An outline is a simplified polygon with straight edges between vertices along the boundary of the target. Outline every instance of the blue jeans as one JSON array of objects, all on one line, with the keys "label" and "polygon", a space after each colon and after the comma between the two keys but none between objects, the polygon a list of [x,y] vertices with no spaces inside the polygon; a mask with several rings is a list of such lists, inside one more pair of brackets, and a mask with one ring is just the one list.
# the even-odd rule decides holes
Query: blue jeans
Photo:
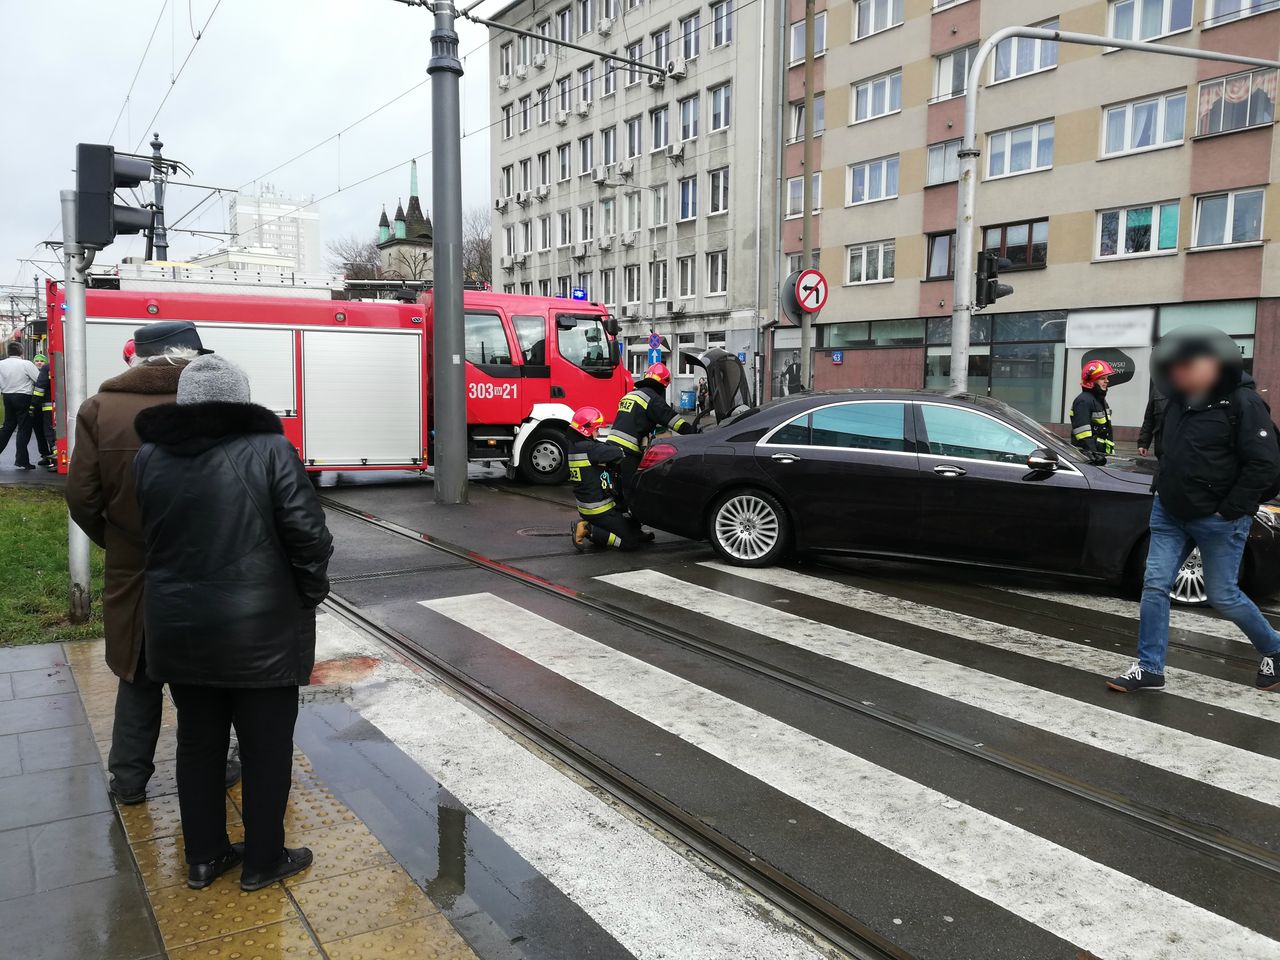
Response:
[{"label": "blue jeans", "polygon": [[1150,542],[1141,603],[1138,650],[1139,664],[1145,672],[1163,675],[1167,653],[1171,589],[1178,571],[1195,546],[1200,548],[1209,603],[1223,616],[1238,625],[1262,656],[1280,653],[1280,636],[1238,585],[1239,568],[1253,517],[1248,515],[1231,522],[1215,515],[1188,521],[1179,520],[1166,512],[1158,496],[1153,499],[1150,523]]}]

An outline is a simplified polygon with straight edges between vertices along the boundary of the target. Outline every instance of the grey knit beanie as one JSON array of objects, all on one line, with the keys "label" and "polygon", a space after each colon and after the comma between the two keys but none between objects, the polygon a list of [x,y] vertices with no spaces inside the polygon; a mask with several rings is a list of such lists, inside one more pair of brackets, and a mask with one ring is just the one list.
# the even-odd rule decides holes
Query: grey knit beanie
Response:
[{"label": "grey knit beanie", "polygon": [[209,403],[250,403],[250,387],[247,375],[237,366],[218,354],[211,354],[194,358],[185,367],[180,375],[177,390],[177,404],[182,405]]}]

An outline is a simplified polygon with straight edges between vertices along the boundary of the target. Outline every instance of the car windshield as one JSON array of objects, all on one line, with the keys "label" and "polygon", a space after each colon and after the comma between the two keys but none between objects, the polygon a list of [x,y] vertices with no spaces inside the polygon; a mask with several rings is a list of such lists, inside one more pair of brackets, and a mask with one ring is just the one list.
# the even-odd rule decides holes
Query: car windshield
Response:
[{"label": "car windshield", "polygon": [[999,410],[1020,429],[1036,441],[1042,443],[1044,447],[1073,462],[1084,462],[1085,459],[1077,449],[1045,428],[1026,414],[1006,404],[1000,403]]}]

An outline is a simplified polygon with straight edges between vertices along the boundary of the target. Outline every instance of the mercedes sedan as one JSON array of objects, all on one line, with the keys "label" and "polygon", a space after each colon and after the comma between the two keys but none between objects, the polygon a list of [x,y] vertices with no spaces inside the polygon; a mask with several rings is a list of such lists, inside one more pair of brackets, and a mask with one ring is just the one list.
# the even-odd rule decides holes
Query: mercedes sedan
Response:
[{"label": "mercedes sedan", "polygon": [[[949,397],[925,391],[847,391],[794,396],[756,408],[745,405],[703,433],[658,441],[647,450],[631,493],[632,513],[645,524],[688,538],[709,540],[722,559],[741,566],[768,566],[794,550],[958,562],[1131,583],[1139,582],[1146,555],[1152,477],[1149,465],[1122,459],[1101,467],[1031,419],[998,400],[969,396]],[[1265,596],[1280,587],[1280,507],[1269,505],[1258,511],[1246,553],[1241,579],[1251,593]],[[1183,569],[1175,595],[1192,602],[1204,597],[1194,556]]]}]

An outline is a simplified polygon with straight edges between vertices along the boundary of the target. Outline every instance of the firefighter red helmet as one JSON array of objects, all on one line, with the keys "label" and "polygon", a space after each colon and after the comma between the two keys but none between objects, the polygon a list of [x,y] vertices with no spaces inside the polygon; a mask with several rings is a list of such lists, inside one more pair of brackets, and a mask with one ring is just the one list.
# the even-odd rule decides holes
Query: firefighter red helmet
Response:
[{"label": "firefighter red helmet", "polygon": [[1098,380],[1114,375],[1116,371],[1111,364],[1103,360],[1092,360],[1085,364],[1082,370],[1081,381],[1083,389],[1090,389],[1095,386]]},{"label": "firefighter red helmet", "polygon": [[131,364],[136,352],[135,341],[131,338],[125,342],[122,352],[123,361],[127,365]]},{"label": "firefighter red helmet", "polygon": [[664,387],[669,386],[672,378],[671,373],[666,364],[659,362],[650,365],[646,370],[644,376],[645,379],[653,379]]},{"label": "firefighter red helmet", "polygon": [[594,438],[598,431],[605,423],[604,415],[599,409],[593,406],[585,406],[578,409],[573,416],[570,423],[572,429],[589,438]]}]

